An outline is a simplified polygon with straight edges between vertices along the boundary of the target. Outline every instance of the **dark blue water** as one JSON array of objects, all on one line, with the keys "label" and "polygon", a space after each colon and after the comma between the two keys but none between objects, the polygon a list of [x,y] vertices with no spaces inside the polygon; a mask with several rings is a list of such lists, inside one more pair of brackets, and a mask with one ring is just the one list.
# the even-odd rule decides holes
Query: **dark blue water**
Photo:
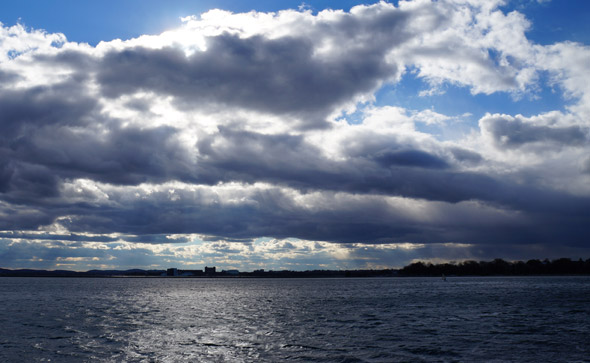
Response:
[{"label": "dark blue water", "polygon": [[527,277],[523,278],[450,278],[445,282],[435,278],[317,279],[150,279],[0,278],[0,294],[2,305],[0,316],[0,362],[54,361],[59,362],[101,361],[162,362],[291,362],[506,361],[523,362],[590,361],[590,277]]}]

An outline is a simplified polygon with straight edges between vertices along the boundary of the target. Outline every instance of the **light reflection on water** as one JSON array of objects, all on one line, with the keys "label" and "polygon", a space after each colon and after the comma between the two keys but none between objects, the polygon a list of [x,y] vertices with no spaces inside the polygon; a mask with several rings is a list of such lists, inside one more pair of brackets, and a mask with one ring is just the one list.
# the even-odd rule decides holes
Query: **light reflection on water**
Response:
[{"label": "light reflection on water", "polygon": [[0,295],[3,305],[0,321],[3,332],[0,336],[0,361],[81,361],[210,362],[311,361],[334,362],[449,361],[582,361],[589,358],[590,314],[590,277],[531,277],[527,278],[449,278],[447,282],[434,278],[318,279],[150,279],[132,278],[95,279],[57,278],[0,278]]}]

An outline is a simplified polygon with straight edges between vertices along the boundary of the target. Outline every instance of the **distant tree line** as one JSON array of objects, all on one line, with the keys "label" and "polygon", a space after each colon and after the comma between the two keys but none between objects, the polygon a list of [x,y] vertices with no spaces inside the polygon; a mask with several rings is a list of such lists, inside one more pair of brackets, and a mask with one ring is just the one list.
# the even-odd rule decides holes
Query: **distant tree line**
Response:
[{"label": "distant tree line", "polygon": [[516,276],[533,275],[585,275],[590,274],[590,259],[584,260],[580,259],[576,261],[566,258],[562,258],[551,261],[547,259],[543,260],[533,259],[526,262],[521,261],[509,262],[499,258],[492,261],[466,261],[458,263],[450,263],[436,264],[420,262],[413,263],[399,270],[398,275],[403,276],[439,276],[443,275],[470,276],[485,276],[508,275]]}]

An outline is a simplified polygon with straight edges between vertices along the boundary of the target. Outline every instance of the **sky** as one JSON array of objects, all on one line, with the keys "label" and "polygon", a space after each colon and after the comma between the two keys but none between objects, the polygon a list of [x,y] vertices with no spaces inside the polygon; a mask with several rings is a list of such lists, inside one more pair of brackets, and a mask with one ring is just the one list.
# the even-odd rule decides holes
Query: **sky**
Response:
[{"label": "sky", "polygon": [[332,1],[113,1],[91,2],[38,0],[0,3],[0,267],[73,270],[146,268],[223,269],[254,270],[375,269],[400,267],[416,261],[444,262],[469,260],[553,258],[590,258],[590,24],[590,2],[583,0],[421,0],[384,2]]}]

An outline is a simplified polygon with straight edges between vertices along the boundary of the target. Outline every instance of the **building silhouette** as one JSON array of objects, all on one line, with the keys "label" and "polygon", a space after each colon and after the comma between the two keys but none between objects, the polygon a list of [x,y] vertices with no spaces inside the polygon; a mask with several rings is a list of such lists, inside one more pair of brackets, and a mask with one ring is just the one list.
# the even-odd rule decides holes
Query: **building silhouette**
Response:
[{"label": "building silhouette", "polygon": [[167,268],[166,276],[177,276],[179,275],[178,270],[177,268],[169,268],[168,270]]}]

